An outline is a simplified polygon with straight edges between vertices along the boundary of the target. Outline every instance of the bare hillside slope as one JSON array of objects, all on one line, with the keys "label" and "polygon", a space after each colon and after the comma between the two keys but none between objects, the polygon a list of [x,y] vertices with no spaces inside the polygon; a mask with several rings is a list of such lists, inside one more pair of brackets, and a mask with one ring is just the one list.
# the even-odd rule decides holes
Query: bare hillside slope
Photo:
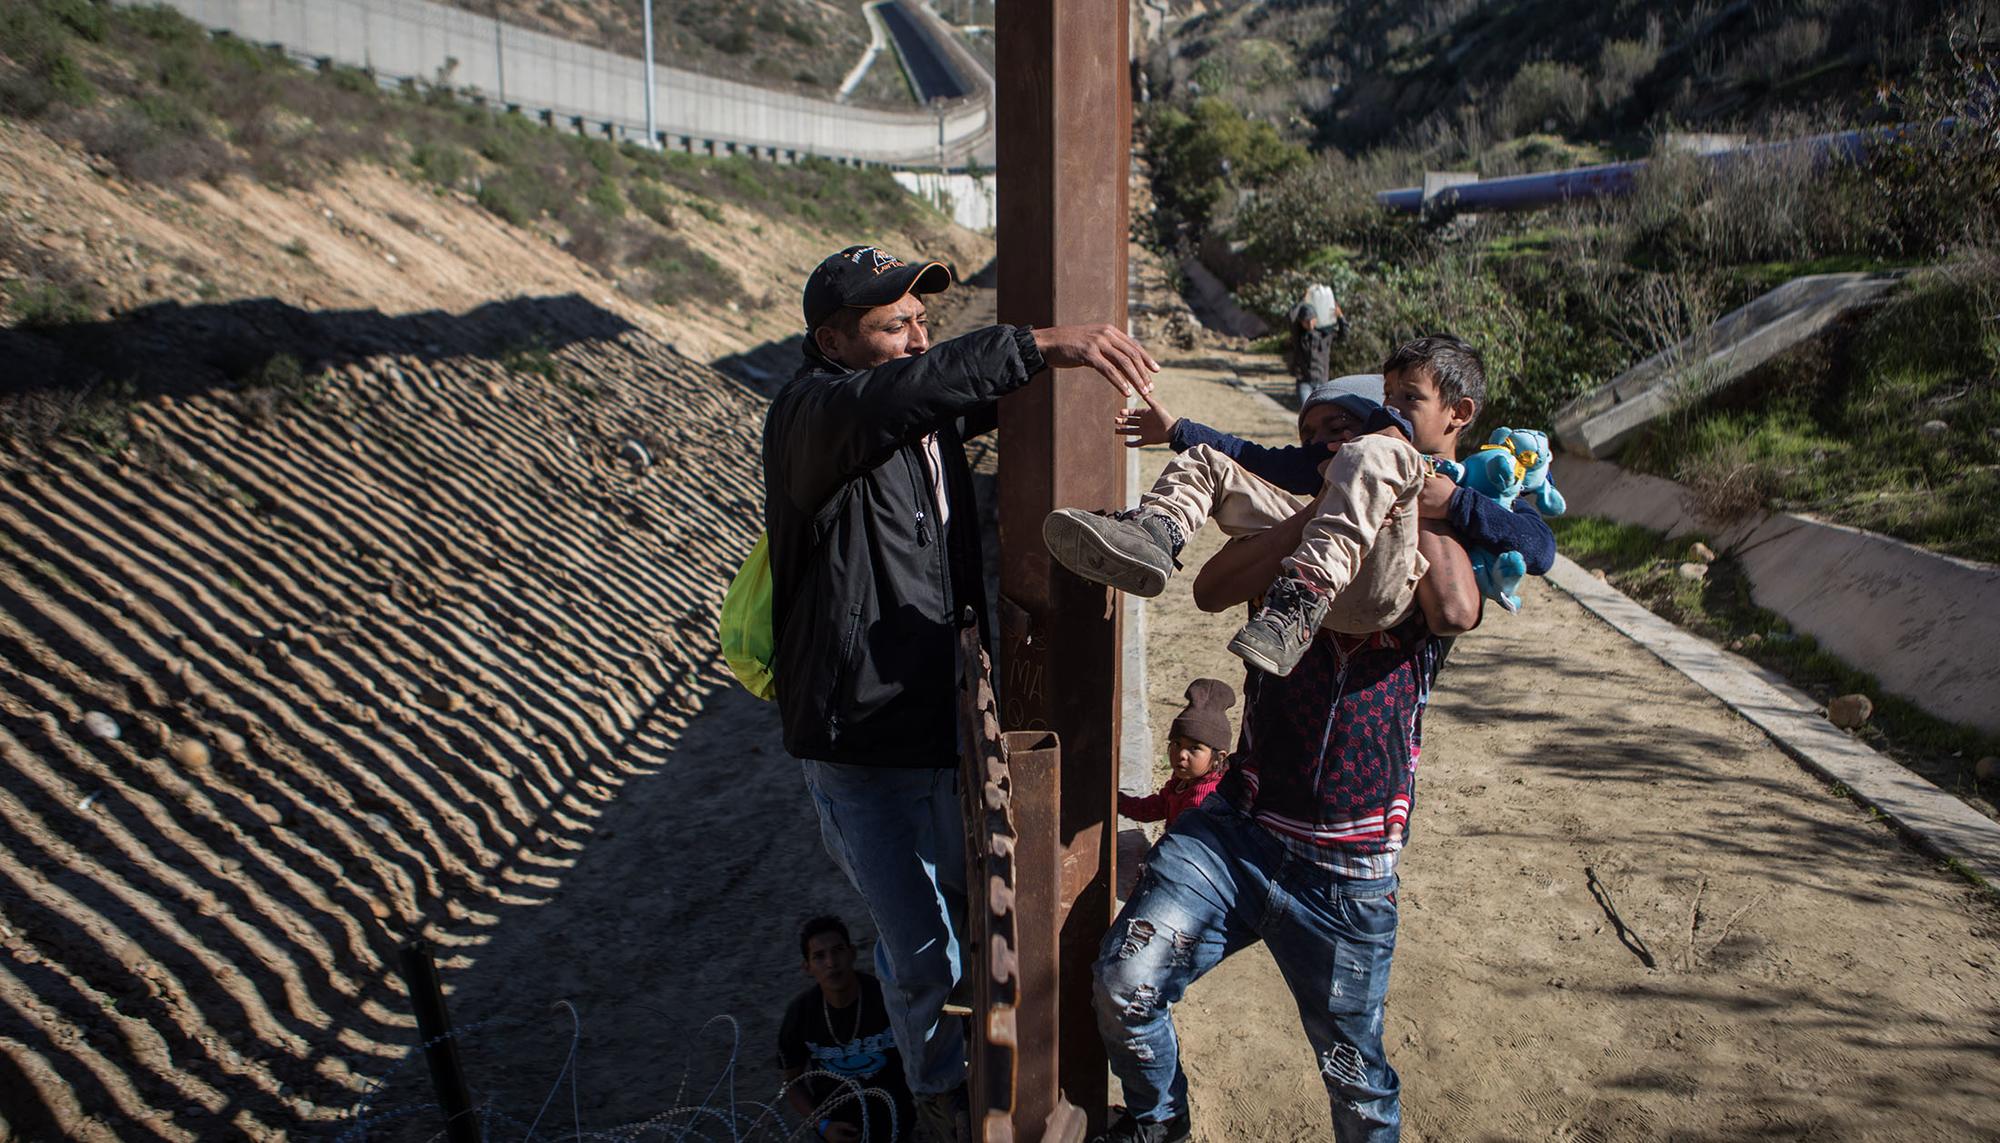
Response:
[{"label": "bare hillside slope", "polygon": [[665,309],[640,304],[535,230],[508,225],[472,202],[361,164],[305,190],[230,180],[170,188],[130,185],[41,134],[0,123],[0,212],[6,273],[88,284],[95,308],[63,322],[0,329],[9,378],[0,490],[0,1138],[225,1139],[317,1134],[404,1056],[415,1034],[392,965],[400,942],[428,936],[449,956],[480,942],[503,909],[546,899],[624,785],[668,766],[688,720],[717,685],[712,618],[723,588],[759,528],[761,397],[701,362],[789,335],[805,270],[831,247],[867,236],[980,266],[991,246],[975,236],[831,235],[724,208],[686,224],[729,260],[746,289]]}]

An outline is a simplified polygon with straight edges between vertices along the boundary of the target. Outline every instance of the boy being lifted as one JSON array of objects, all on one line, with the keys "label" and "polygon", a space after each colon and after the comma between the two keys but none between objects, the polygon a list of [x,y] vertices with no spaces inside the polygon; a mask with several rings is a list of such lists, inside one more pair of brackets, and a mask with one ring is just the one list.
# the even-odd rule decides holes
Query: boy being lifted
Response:
[{"label": "boy being lifted", "polygon": [[1044,539],[1056,561],[1087,579],[1146,597],[1162,592],[1187,538],[1212,518],[1231,537],[1259,532],[1292,516],[1306,494],[1317,492],[1316,510],[1260,608],[1231,641],[1230,650],[1255,667],[1280,676],[1290,673],[1321,626],[1342,634],[1364,634],[1389,628],[1408,612],[1428,563],[1418,549],[1419,516],[1445,520],[1465,542],[1522,553],[1531,574],[1544,574],[1553,562],[1555,543],[1547,525],[1523,502],[1513,512],[1436,474],[1426,455],[1445,452],[1484,402],[1484,381],[1471,348],[1455,337],[1440,335],[1404,343],[1383,363],[1381,405],[1352,391],[1377,379],[1362,374],[1319,386],[1301,406],[1299,447],[1263,447],[1174,416],[1156,399],[1120,414],[1118,428],[1133,446],[1166,442],[1180,452],[1133,511],[1111,513],[1059,508],[1044,523]]}]

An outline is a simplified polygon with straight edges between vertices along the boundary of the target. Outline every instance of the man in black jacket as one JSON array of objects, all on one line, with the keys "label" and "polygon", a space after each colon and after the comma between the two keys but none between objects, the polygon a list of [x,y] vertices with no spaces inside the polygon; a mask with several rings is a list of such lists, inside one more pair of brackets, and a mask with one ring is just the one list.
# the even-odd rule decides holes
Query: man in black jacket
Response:
[{"label": "man in black jacket", "polygon": [[856,245],[824,260],[805,284],[806,362],[769,408],[764,429],[765,519],[773,572],[774,675],[787,752],[800,759],[828,851],[869,906],[879,935],[874,960],[920,1117],[934,1121],[963,1108],[963,1028],[940,1014],[961,970],[958,933],[965,903],[963,829],[957,793],[956,630],[968,624],[986,626],[976,508],[962,442],[997,425],[996,399],[1027,384],[1045,368],[1091,367],[1127,396],[1147,393],[1157,364],[1126,333],[1106,325],[1035,329],[993,325],[931,347],[921,297],[948,287],[951,274],[940,262],[909,265],[873,247]]}]

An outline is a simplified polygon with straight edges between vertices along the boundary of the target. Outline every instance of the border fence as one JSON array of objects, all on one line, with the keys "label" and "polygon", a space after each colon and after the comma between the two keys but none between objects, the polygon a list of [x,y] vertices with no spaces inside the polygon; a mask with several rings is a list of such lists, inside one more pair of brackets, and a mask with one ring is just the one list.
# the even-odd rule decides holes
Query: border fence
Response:
[{"label": "border fence", "polygon": [[[363,68],[382,78],[446,83],[506,107],[612,139],[646,139],[644,62],[427,0],[165,0],[166,4],[202,24],[254,42],[276,44],[295,55]],[[849,163],[934,166],[972,151],[991,137],[991,92],[976,84],[971,96],[908,111],[860,108],[666,67],[655,67],[656,122],[662,146],[711,156],[737,154],[783,162],[814,155]]]}]

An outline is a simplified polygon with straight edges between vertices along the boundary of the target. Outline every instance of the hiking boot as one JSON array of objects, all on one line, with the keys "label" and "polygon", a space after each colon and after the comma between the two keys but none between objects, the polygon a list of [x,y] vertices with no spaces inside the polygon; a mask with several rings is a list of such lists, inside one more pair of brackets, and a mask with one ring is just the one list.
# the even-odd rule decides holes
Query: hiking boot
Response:
[{"label": "hiking boot", "polygon": [[1288,573],[1275,581],[1257,612],[1236,634],[1227,648],[1250,665],[1277,676],[1286,676],[1294,669],[1312,642],[1331,602],[1332,593]]},{"label": "hiking boot", "polygon": [[915,1138],[920,1143],[972,1143],[972,1137],[967,1087],[961,1085],[947,1092],[915,1096],[913,1100],[916,1122]]},{"label": "hiking boot", "polygon": [[1176,1143],[1189,1138],[1191,1133],[1190,1115],[1185,1111],[1166,1121],[1148,1122],[1135,1119],[1120,1107],[1116,1119],[1103,1135],[1097,1137],[1095,1143]]},{"label": "hiking boot", "polygon": [[1178,564],[1176,559],[1185,541],[1179,525],[1163,513],[1147,509],[1134,509],[1115,513],[1064,508],[1051,512],[1042,525],[1045,544],[1058,563],[1078,576],[1139,597],[1159,596]]}]

